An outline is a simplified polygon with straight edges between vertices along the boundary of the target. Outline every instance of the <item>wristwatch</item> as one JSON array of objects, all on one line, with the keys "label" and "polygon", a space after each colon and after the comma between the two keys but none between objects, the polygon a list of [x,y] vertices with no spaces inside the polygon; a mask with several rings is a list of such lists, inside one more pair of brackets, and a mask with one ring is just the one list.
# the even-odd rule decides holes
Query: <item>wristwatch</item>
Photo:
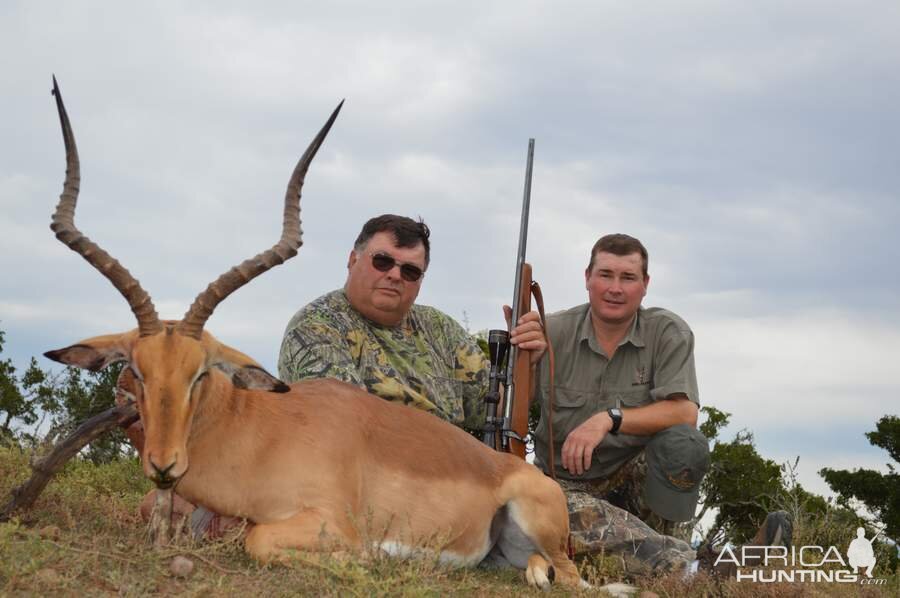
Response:
[{"label": "wristwatch", "polygon": [[612,420],[613,425],[610,431],[610,434],[617,435],[621,425],[623,417],[622,414],[622,409],[613,407],[615,408],[610,408],[606,411]]}]

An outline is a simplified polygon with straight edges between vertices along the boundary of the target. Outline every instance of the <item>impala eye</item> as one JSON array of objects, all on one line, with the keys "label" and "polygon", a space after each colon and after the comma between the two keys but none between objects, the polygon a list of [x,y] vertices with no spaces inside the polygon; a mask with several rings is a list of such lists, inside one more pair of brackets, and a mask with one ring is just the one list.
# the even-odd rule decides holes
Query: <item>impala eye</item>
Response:
[{"label": "impala eye", "polygon": [[128,364],[122,370],[116,383],[115,392],[118,397],[120,395],[129,400],[134,400],[139,402],[143,401],[143,383],[136,369],[132,365]]},{"label": "impala eye", "polygon": [[199,390],[202,383],[208,376],[208,370],[198,375],[191,387],[188,397],[189,401],[193,401]]}]

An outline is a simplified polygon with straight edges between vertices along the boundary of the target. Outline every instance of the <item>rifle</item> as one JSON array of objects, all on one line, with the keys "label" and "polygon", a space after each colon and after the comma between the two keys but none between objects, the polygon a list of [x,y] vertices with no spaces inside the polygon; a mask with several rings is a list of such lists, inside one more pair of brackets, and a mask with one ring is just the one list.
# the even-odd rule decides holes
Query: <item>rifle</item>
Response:
[{"label": "rifle", "polygon": [[[512,453],[525,459],[525,438],[528,433],[528,416],[530,395],[533,382],[529,351],[520,351],[509,343],[509,332],[505,330],[490,330],[488,336],[490,363],[490,387],[485,399],[487,406],[487,418],[482,441],[496,450]],[[525,262],[534,150],[534,139],[529,139],[524,192],[517,259],[511,326],[515,326],[520,316],[531,311],[531,295],[536,289],[536,297],[541,304],[539,287],[532,279],[532,266]],[[498,409],[501,403],[500,390],[501,382],[503,386],[502,415],[498,417]]]},{"label": "rifle", "polygon": [[[487,415],[483,438],[484,443],[496,450],[512,453],[525,461],[528,427],[528,416],[533,380],[529,353],[509,344],[509,331],[495,329],[488,332],[488,340],[490,363],[490,382],[489,391],[485,398],[487,406]],[[531,311],[531,295],[535,297],[547,346],[546,352],[549,363],[549,419],[548,423],[549,451],[549,474],[556,481],[554,457],[554,439],[552,421],[555,398],[554,386],[555,359],[547,328],[541,289],[537,282],[532,279],[532,266],[525,262],[534,152],[534,138],[529,139],[514,291],[510,328],[514,327],[521,316]],[[575,555],[571,534],[567,538],[567,554],[571,560]],[[500,383],[504,383],[501,418],[497,414],[500,403]]]}]

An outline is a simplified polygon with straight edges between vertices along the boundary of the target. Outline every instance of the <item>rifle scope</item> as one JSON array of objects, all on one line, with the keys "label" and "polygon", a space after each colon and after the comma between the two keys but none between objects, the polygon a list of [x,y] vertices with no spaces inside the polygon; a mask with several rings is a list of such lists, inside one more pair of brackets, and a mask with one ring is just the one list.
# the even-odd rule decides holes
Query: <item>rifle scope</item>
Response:
[{"label": "rifle scope", "polygon": [[497,449],[497,432],[502,428],[503,418],[497,416],[500,399],[500,383],[506,383],[506,367],[505,362],[509,348],[509,333],[505,330],[489,330],[488,337],[488,343],[490,364],[489,391],[484,399],[487,407],[487,413],[484,431],[483,442]]}]

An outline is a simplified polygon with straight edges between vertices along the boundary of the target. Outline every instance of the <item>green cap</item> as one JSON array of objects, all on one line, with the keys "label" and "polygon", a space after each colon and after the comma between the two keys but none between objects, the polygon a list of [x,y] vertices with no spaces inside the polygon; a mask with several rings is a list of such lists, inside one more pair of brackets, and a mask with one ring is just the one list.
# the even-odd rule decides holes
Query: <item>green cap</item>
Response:
[{"label": "green cap", "polygon": [[645,447],[645,455],[647,466],[647,475],[644,487],[644,501],[658,515],[667,520],[677,522],[690,520],[693,516],[697,505],[701,481],[709,469],[710,458],[707,439],[695,428],[684,423],[666,429],[655,434]]}]

